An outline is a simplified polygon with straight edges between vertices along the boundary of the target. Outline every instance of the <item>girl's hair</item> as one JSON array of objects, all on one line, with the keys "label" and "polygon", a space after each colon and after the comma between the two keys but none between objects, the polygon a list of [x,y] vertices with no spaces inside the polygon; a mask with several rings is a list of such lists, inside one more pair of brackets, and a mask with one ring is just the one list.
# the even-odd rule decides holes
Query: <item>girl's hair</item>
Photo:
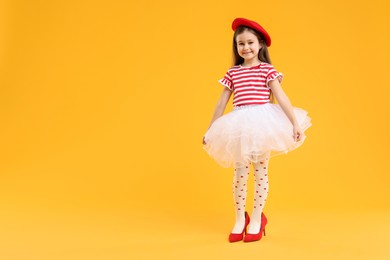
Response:
[{"label": "girl's hair", "polygon": [[[243,58],[238,54],[237,47],[236,37],[240,34],[246,31],[248,31],[252,33],[256,36],[259,41],[259,42],[262,47],[258,53],[258,57],[260,61],[265,62],[271,64],[271,60],[269,54],[268,49],[264,40],[262,34],[257,31],[245,26],[239,26],[236,30],[233,37],[233,65],[239,65],[243,63],[244,62],[244,58]],[[270,102],[274,104],[274,99],[272,91],[270,93]]]}]

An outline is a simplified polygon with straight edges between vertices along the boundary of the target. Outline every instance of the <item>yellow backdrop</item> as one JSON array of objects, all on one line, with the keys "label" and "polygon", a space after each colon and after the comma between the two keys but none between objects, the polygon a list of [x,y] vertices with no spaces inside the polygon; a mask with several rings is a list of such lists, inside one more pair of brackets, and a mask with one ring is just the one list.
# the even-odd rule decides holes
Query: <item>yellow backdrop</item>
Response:
[{"label": "yellow backdrop", "polygon": [[[63,259],[79,259],[129,259],[136,252],[139,260],[153,255],[146,242],[153,231],[166,226],[171,239],[181,239],[185,229],[179,224],[206,232],[213,229],[213,223],[219,227],[216,232],[224,239],[233,225],[234,217],[231,189],[232,169],[225,169],[216,164],[202,148],[201,140],[208,126],[217,100],[223,87],[217,82],[231,65],[231,21],[238,16],[258,21],[269,31],[273,42],[269,50],[274,66],[285,75],[282,86],[294,105],[309,111],[313,125],[306,133],[307,139],[302,147],[288,154],[273,158],[270,163],[270,192],[265,211],[280,217],[277,212],[309,211],[330,212],[382,212],[390,210],[389,199],[390,169],[387,158],[389,145],[390,79],[388,75],[390,52],[390,3],[385,0],[361,1],[286,1],[176,1],[50,1],[6,1],[1,3],[0,94],[0,178],[1,228],[4,232],[0,244],[4,245],[3,256],[12,259]],[[98,240],[99,232],[108,232],[122,242],[104,252],[98,251],[112,240]],[[173,244],[167,243],[171,250],[166,259],[183,256],[175,253]],[[114,230],[129,232],[114,235]],[[84,257],[96,249],[98,253]],[[139,239],[134,245],[135,233]]]}]

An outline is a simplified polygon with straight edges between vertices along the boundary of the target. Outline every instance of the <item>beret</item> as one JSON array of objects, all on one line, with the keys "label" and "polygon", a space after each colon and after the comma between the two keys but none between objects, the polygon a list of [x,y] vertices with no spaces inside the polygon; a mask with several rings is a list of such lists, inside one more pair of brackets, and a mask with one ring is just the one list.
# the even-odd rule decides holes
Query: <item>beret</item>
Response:
[{"label": "beret", "polygon": [[233,21],[232,26],[233,31],[234,31],[240,26],[244,26],[248,27],[257,31],[261,34],[263,35],[265,41],[267,46],[269,47],[271,44],[271,39],[269,35],[264,28],[254,21],[249,20],[244,18],[237,18]]}]

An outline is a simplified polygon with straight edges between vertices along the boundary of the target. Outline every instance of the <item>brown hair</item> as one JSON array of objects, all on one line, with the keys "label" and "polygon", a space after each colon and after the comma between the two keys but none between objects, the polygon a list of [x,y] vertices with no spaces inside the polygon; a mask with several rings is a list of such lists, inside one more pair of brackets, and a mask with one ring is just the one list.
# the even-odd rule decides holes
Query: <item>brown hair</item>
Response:
[{"label": "brown hair", "polygon": [[[261,33],[248,27],[244,26],[239,26],[235,31],[233,38],[233,65],[239,65],[243,63],[244,62],[244,58],[243,58],[238,54],[237,47],[236,37],[240,34],[246,31],[248,31],[254,34],[257,38],[259,42],[262,47],[258,53],[258,57],[260,61],[265,62],[271,64],[271,60],[269,54],[268,49]],[[271,90],[270,95],[270,102],[274,104],[274,100],[273,95]]]}]

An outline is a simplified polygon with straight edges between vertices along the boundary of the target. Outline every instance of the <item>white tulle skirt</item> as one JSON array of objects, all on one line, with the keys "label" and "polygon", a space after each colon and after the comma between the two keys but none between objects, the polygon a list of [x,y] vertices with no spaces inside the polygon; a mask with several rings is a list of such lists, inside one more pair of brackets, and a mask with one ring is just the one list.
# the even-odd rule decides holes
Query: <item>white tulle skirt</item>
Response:
[{"label": "white tulle skirt", "polygon": [[[205,139],[206,145],[202,146],[208,153],[212,157],[222,166],[226,168],[232,166],[236,163],[246,165],[252,162],[257,163],[264,153],[270,152],[270,157],[291,151],[302,145],[306,137],[304,134],[299,142],[295,142],[293,136],[293,126],[281,108],[278,104],[267,103],[263,105],[253,105],[237,107],[231,112],[226,114],[215,120],[205,135]],[[306,111],[299,108],[294,108],[294,112],[297,120],[303,132],[311,126],[311,120]]]}]

